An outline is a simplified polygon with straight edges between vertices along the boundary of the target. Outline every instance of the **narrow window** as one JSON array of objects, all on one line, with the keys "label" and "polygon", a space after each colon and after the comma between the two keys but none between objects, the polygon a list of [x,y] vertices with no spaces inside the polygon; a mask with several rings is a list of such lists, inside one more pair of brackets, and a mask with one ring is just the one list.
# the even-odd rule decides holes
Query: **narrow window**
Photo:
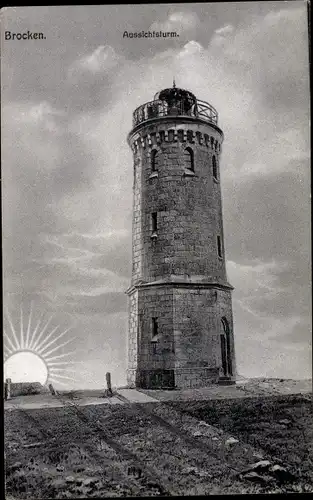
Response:
[{"label": "narrow window", "polygon": [[152,337],[151,341],[152,349],[153,354],[156,354],[157,350],[158,336],[158,318],[154,317],[152,319]]},{"label": "narrow window", "polygon": [[217,168],[217,164],[215,155],[213,155],[212,160],[212,164],[213,176],[216,181],[218,179]]},{"label": "narrow window", "polygon": [[217,245],[218,255],[221,259],[222,257],[222,252],[221,237],[219,236],[217,236]]},{"label": "narrow window", "polygon": [[137,174],[136,169],[136,163],[134,163],[134,172],[133,183],[133,187],[135,187],[136,183],[136,172]]},{"label": "narrow window", "polygon": [[154,339],[158,334],[158,319],[155,317],[153,317],[152,320],[152,339]]},{"label": "narrow window", "polygon": [[156,172],[158,171],[159,161],[158,151],[156,150],[152,150],[151,155],[151,168],[152,172]]},{"label": "narrow window", "polygon": [[190,170],[190,171],[194,172],[194,153],[192,149],[188,147],[184,150],[185,165],[186,169]]},{"label": "narrow window", "polygon": [[156,234],[158,229],[157,224],[157,212],[155,212],[151,214],[151,228],[152,234]]}]

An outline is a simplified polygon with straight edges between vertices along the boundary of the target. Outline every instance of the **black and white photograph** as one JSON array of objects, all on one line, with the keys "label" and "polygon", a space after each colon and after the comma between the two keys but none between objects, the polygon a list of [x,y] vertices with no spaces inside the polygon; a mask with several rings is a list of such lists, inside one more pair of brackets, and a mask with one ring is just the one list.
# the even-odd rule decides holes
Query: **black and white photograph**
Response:
[{"label": "black and white photograph", "polygon": [[313,493],[312,335],[311,284],[310,60],[309,3],[303,0],[269,1],[36,6],[4,7],[1,12],[1,99],[2,193],[4,490],[6,500],[88,498]]}]

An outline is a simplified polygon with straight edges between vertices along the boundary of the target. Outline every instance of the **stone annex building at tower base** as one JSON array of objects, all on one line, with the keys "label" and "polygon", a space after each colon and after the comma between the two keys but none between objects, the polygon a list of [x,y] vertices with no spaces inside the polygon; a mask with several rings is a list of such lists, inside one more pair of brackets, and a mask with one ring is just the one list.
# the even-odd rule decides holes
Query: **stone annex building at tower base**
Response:
[{"label": "stone annex building at tower base", "polygon": [[213,383],[234,383],[236,375],[232,306],[232,286],[227,282],[225,261],[220,174],[220,159],[223,134],[218,125],[217,111],[210,105],[197,99],[191,92],[174,87],[160,91],[151,102],[144,104],[135,110],[133,117],[133,128],[128,137],[128,142],[133,152],[134,161],[132,250],[132,281],[127,293],[129,297],[128,373],[128,386],[154,389],[163,388],[194,388],[206,386]]}]

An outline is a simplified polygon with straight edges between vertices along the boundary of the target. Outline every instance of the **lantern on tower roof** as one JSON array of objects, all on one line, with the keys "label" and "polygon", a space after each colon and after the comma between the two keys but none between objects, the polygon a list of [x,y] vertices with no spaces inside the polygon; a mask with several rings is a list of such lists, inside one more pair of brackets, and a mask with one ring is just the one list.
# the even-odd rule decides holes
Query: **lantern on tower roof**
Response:
[{"label": "lantern on tower roof", "polygon": [[163,89],[155,94],[154,100],[141,105],[133,112],[133,125],[136,126],[148,120],[171,116],[184,117],[188,117],[205,121],[217,126],[218,124],[218,115],[216,110],[213,106],[206,102],[198,99],[191,91],[176,87],[175,81],[174,79],[172,87]]},{"label": "lantern on tower roof", "polygon": [[173,113],[176,109],[179,115],[183,112],[188,115],[192,108],[196,108],[197,101],[196,96],[191,92],[187,90],[176,87],[175,81],[173,81],[173,87],[164,89],[155,94],[154,99],[156,101],[163,101],[167,103],[169,110],[169,114],[175,114]]}]

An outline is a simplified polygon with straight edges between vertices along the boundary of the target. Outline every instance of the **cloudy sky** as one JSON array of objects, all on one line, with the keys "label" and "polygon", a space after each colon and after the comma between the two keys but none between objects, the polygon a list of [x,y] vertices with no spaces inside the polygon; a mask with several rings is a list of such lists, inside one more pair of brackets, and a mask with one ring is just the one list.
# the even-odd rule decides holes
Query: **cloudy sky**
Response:
[{"label": "cloudy sky", "polygon": [[[66,338],[73,340],[57,352],[76,362],[75,385],[102,386],[106,371],[112,371],[113,383],[125,383],[127,324],[127,298],[125,291],[130,281],[131,258],[132,155],[125,140],[132,124],[132,111],[142,103],[151,100],[156,92],[171,85],[174,74],[178,86],[188,89],[217,108],[221,127],[225,133],[221,171],[228,278],[235,288],[233,302],[238,373],[248,376],[305,378],[311,376],[310,244],[309,104],[307,5],[303,1],[242,3],[37,7],[11,8],[2,11],[2,32],[43,32],[46,40],[2,41],[2,133],[4,301],[15,328],[19,328],[21,308],[25,325],[33,302],[32,326],[43,313],[44,322],[54,313],[50,326],[73,327]],[[178,31],[178,38],[133,39],[123,38],[123,31],[149,30]],[[5,312],[6,331],[10,334],[7,316]]]}]

